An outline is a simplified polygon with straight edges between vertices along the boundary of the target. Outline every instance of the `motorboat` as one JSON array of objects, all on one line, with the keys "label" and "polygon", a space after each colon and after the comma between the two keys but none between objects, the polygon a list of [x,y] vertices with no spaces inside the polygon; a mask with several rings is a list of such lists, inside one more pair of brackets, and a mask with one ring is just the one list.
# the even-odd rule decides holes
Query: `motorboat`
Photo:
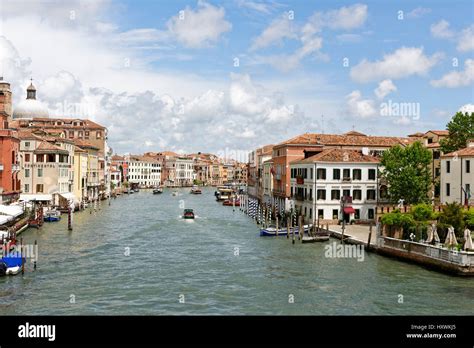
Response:
[{"label": "motorboat", "polygon": [[[268,236],[287,235],[288,231],[286,227],[279,228],[277,232],[276,227],[266,227],[268,228],[264,228],[260,229],[260,236]],[[289,234],[291,235],[294,231],[294,235],[299,234],[299,227],[298,226],[290,228]],[[311,226],[309,225],[305,225],[303,227],[304,233],[308,232]]]},{"label": "motorboat", "polygon": [[193,210],[194,209],[184,209],[183,216],[184,219],[194,219],[195,217]]},{"label": "motorboat", "polygon": [[158,188],[154,188],[153,190],[153,194],[159,194],[163,193],[163,189],[159,187]]},{"label": "motorboat", "polygon": [[191,189],[190,193],[193,194],[202,194],[202,192],[200,188],[198,187],[200,186],[194,185]]},{"label": "motorboat", "polygon": [[234,199],[227,199],[229,200],[225,200],[223,203],[224,206],[240,206],[240,200],[238,199],[232,200]]},{"label": "motorboat", "polygon": [[52,222],[59,221],[61,217],[61,212],[57,210],[53,209],[49,209],[44,212],[44,221],[48,222]]},{"label": "motorboat", "polygon": [[7,275],[15,275],[21,272],[22,268],[22,266],[25,262],[25,258],[20,255],[22,254],[20,254],[12,256],[4,257],[0,259],[0,276]]}]

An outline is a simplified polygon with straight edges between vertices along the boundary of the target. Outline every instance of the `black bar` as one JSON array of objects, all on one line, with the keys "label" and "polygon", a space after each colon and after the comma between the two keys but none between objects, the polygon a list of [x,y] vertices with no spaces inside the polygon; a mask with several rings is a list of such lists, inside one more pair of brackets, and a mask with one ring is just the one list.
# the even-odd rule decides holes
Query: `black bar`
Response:
[{"label": "black bar", "polygon": [[[453,346],[473,346],[473,317],[461,316],[413,316],[409,317],[395,316],[362,316],[358,317],[312,316],[277,317],[273,316],[240,316],[236,317],[222,316],[93,316],[50,316],[38,317],[2,316],[0,320],[0,346],[4,348],[10,345],[51,344],[94,344],[107,345],[128,344],[134,346],[148,343],[187,344],[216,344],[220,345],[253,343],[261,345],[276,344],[298,345],[305,344],[329,344],[372,345],[383,346],[387,345],[434,346],[442,345]],[[47,337],[39,338],[19,338],[19,327],[27,323],[37,325],[55,325],[55,341],[49,341]],[[437,337],[409,338],[406,334],[442,334],[456,334],[455,338]]]}]

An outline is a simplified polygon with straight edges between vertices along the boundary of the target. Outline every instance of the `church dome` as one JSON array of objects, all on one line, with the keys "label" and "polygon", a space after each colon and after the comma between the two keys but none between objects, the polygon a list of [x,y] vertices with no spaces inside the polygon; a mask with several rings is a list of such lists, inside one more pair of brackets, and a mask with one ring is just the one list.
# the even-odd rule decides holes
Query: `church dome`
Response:
[{"label": "church dome", "polygon": [[36,89],[32,83],[27,87],[27,99],[19,103],[15,108],[13,112],[13,118],[16,119],[46,118],[49,118],[49,112],[46,106],[42,103],[36,99]]}]

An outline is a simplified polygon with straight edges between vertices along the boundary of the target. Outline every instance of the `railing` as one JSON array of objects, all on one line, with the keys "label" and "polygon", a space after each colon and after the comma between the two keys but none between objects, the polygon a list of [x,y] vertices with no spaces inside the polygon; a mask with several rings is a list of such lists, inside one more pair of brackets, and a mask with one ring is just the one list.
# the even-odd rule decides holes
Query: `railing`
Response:
[{"label": "railing", "polygon": [[431,245],[388,237],[379,236],[379,246],[383,247],[387,247],[421,255],[444,261],[453,263],[464,266],[474,265],[474,252],[470,252],[444,249],[438,246]]}]

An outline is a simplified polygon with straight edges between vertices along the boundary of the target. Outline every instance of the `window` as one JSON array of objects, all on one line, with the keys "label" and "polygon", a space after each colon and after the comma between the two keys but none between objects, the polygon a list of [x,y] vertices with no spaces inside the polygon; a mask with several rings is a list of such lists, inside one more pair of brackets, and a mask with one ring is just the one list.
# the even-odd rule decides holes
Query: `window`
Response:
[{"label": "window", "polygon": [[29,178],[30,176],[30,169],[25,169],[25,178]]},{"label": "window", "polygon": [[36,161],[39,162],[44,162],[44,154],[40,154],[36,155]]},{"label": "window", "polygon": [[25,162],[30,162],[30,154],[25,154]]},{"label": "window", "polygon": [[353,169],[353,180],[361,180],[361,169]]},{"label": "window", "polygon": [[89,131],[85,131],[85,139],[89,139]]},{"label": "window", "polygon": [[37,176],[39,177],[43,177],[43,168],[38,168],[37,172]]},{"label": "window", "polygon": [[25,147],[29,147],[30,146],[30,142],[25,142]]},{"label": "window", "polygon": [[362,198],[362,190],[358,189],[354,189],[353,192],[353,200],[361,200]]},{"label": "window", "polygon": [[323,219],[324,217],[324,210],[322,209],[318,209],[318,219]]},{"label": "window", "polygon": [[338,209],[333,209],[332,212],[332,216],[333,220],[337,220],[338,219],[338,215],[339,215]]},{"label": "window", "polygon": [[440,157],[440,152],[438,151],[433,151],[433,159],[439,159]]},{"label": "window", "polygon": [[343,169],[343,180],[350,180],[350,169]]},{"label": "window", "polygon": [[376,191],[372,189],[368,189],[367,192],[367,200],[375,200],[376,198]]},{"label": "window", "polygon": [[310,168],[310,178],[312,181],[313,177],[313,168]]},{"label": "window", "polygon": [[368,179],[371,180],[375,180],[376,178],[376,170],[374,169],[369,169],[368,172]]},{"label": "window", "polygon": [[81,139],[83,138],[83,131],[78,131],[78,138]]},{"label": "window", "polygon": [[333,169],[333,180],[340,180],[340,169]]},{"label": "window", "polygon": [[439,177],[440,175],[440,168],[435,168],[435,177]]},{"label": "window", "polygon": [[447,161],[446,164],[446,173],[450,173],[450,161]]},{"label": "window", "polygon": [[466,160],[466,173],[470,173],[470,160]]},{"label": "window", "polygon": [[36,187],[36,192],[39,193],[43,193],[43,184],[37,184]]},{"label": "window", "polygon": [[427,140],[428,144],[434,143],[433,142],[433,138],[428,138]]},{"label": "window", "polygon": [[72,130],[70,131],[69,132],[69,138],[72,138],[70,139],[74,138],[74,131]]},{"label": "window", "polygon": [[450,196],[450,184],[448,183],[446,183],[446,196]]},{"label": "window", "polygon": [[317,169],[317,179],[324,180],[326,179],[326,169],[320,168],[321,169]]},{"label": "window", "polygon": [[320,200],[326,200],[326,190],[320,189],[318,190],[317,191],[317,199]]},{"label": "window", "polygon": [[102,137],[101,131],[97,131],[96,134],[96,138],[99,139]]},{"label": "window", "polygon": [[313,198],[312,188],[310,188],[308,200],[311,200],[312,202]]},{"label": "window", "polygon": [[360,209],[355,209],[354,218],[355,219],[357,220],[360,219]]},{"label": "window", "polygon": [[338,189],[336,190],[331,190],[331,200],[339,200],[340,198],[340,190]]},{"label": "window", "polygon": [[47,162],[52,163],[56,162],[56,155],[54,154],[47,154]]},{"label": "window", "polygon": [[375,215],[374,209],[373,208],[369,208],[368,211],[368,219],[372,219],[370,220],[374,219]]},{"label": "window", "polygon": [[351,195],[351,194],[349,189],[344,189],[343,192],[343,197],[350,197]]},{"label": "window", "polygon": [[29,192],[29,184],[25,184],[24,187],[24,192],[27,193]]},{"label": "window", "polygon": [[469,197],[471,193],[470,192],[470,184],[466,184],[466,188],[465,189],[468,196]]}]

